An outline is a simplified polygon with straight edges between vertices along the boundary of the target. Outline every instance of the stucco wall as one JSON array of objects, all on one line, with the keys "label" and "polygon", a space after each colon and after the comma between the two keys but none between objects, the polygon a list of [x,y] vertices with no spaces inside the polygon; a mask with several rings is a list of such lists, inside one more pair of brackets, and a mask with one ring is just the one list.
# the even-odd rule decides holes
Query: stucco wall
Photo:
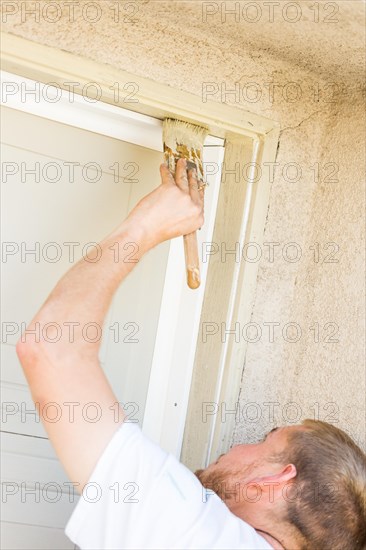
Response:
[{"label": "stucco wall", "polygon": [[[299,130],[281,142],[279,163],[287,161],[292,143],[292,150],[302,151],[302,168],[318,161],[320,166],[319,184],[314,185],[314,178],[300,182],[294,186],[285,186],[281,177],[276,178],[273,184],[265,236],[266,242],[279,242],[281,246],[276,246],[273,259],[266,255],[260,265],[256,302],[252,318],[264,331],[260,342],[249,344],[244,371],[240,399],[241,420],[234,435],[234,441],[255,440],[259,434],[275,426],[315,417],[336,424],[352,435],[361,445],[365,446],[365,379],[364,334],[365,289],[364,284],[364,235],[365,197],[364,184],[365,150],[364,145],[365,119],[360,106],[344,103],[333,110],[322,129],[320,139],[312,150],[313,158],[306,139],[312,139],[312,125],[302,128],[303,142]],[[291,241],[298,243],[299,249],[292,245],[281,250],[282,245]],[[268,322],[277,322],[270,339]],[[309,183],[313,190],[306,193],[304,188]]]},{"label": "stucco wall", "polygon": [[[262,4],[262,16],[256,23],[248,22],[249,12],[223,17],[222,4],[231,9],[236,2],[210,2],[216,14],[204,17],[202,2],[132,2],[133,10],[121,2],[119,16],[110,7],[114,2],[100,2],[99,20],[93,23],[93,9],[81,16],[82,1],[72,17],[61,1],[61,18],[52,24],[52,13],[40,12],[39,20],[23,12],[18,1],[18,12],[8,16],[3,26],[4,30],[44,44],[88,57],[202,96],[205,83],[213,85],[216,91],[208,99],[233,103],[238,107],[280,121],[282,131],[265,232],[265,242],[275,243],[273,262],[269,254],[270,245],[263,249],[252,321],[261,325],[262,337],[257,343],[249,344],[240,394],[241,419],[234,434],[234,441],[250,441],[275,424],[303,417],[314,416],[336,422],[364,445],[365,436],[364,413],[365,371],[363,359],[362,314],[364,304],[363,265],[361,238],[364,226],[362,173],[364,165],[362,99],[359,87],[363,76],[363,2],[338,2],[334,23],[325,20],[331,16],[320,2],[319,21],[314,20],[313,2],[301,2],[301,18],[296,22],[287,22],[282,12],[275,12],[272,22]],[[340,248],[334,256],[337,263],[324,263],[324,257],[333,250],[324,248],[332,241]],[[339,342],[325,342],[334,328]],[[271,342],[268,323],[278,323]],[[320,257],[318,262],[311,248],[318,241]],[[222,93],[236,87],[239,97]],[[287,323],[295,323],[288,330],[283,337],[282,330]],[[299,337],[299,326],[303,334],[295,344],[288,339]],[[292,261],[294,253],[302,254],[298,261]],[[313,326],[319,326],[319,336],[314,333]],[[314,172],[318,163],[319,177]]]}]

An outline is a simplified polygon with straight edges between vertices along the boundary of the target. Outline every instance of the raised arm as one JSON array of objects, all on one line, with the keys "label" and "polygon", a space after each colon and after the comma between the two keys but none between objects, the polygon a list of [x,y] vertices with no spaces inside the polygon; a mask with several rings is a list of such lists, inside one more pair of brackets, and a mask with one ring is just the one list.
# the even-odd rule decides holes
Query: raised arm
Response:
[{"label": "raised arm", "polygon": [[[162,184],[139,202],[123,223],[100,243],[101,257],[95,264],[82,259],[66,273],[58,283],[17,344],[17,352],[31,390],[33,400],[39,407],[41,419],[52,443],[71,481],[77,484],[76,489],[81,492],[107,443],[124,419],[123,409],[116,409],[117,400],[99,364],[98,355],[100,344],[96,328],[102,327],[113,296],[119,285],[146,252],[161,242],[194,231],[203,224],[203,191],[198,191],[195,172],[187,174],[185,160],[179,160],[177,167],[175,181],[165,164],[161,166]],[[132,242],[137,251],[131,259]],[[116,246],[118,242],[119,258],[116,262]],[[85,325],[90,328],[85,339]]]}]

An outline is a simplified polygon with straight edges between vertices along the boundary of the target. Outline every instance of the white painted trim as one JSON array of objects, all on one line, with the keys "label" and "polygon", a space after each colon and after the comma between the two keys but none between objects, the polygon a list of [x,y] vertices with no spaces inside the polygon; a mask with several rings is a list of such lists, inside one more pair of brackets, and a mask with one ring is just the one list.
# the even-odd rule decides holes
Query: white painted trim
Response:
[{"label": "white painted trim", "polygon": [[[4,71],[0,71],[1,88],[0,99],[1,105],[75,127],[162,152],[162,120],[99,101],[91,101],[78,94],[71,94],[70,92],[54,86],[45,84]],[[205,146],[218,146],[223,144],[224,140],[213,136],[207,136]]]},{"label": "white painted trim", "polygon": [[[164,424],[162,432],[162,445],[167,446],[169,438],[175,440],[175,447],[170,450],[179,458],[181,454],[191,386],[197,342],[199,334],[202,308],[206,287],[209,263],[201,261],[201,275],[202,281],[199,293],[194,298],[196,302],[193,316],[183,316],[183,320],[191,329],[191,336],[187,343],[187,360],[177,352],[176,357],[180,371],[180,377],[177,376],[177,371],[170,373],[169,398],[165,402]],[[205,225],[200,234],[199,243],[212,241],[217,212],[218,200],[220,191],[222,167],[224,152],[224,148],[206,151],[204,157],[206,162],[214,162],[219,168],[217,172],[212,178],[206,177],[210,184],[210,197],[211,201],[208,209],[208,202],[206,197],[205,216]],[[181,402],[179,408],[175,408],[174,404],[177,400],[179,395]]]},{"label": "white painted trim", "polygon": [[[246,210],[241,229],[240,242],[245,243],[253,242],[262,247],[264,236],[265,222],[268,210],[271,182],[269,175],[263,174],[259,181],[255,182],[252,174],[246,200]],[[228,344],[225,353],[225,363],[220,383],[213,401],[219,404],[225,403],[227,412],[236,410],[239,396],[238,392],[241,382],[245,365],[248,342],[241,339],[238,343],[232,334],[227,340]],[[250,322],[255,300],[259,262],[242,262],[241,269],[237,274],[235,299],[230,317],[242,326]],[[235,428],[235,414],[226,414],[225,422],[219,421],[219,417],[215,415],[210,434],[211,447],[205,458],[207,464],[215,460],[219,455],[227,452],[231,445],[233,432]],[[261,140],[255,144],[253,154],[257,165],[275,161],[279,135],[276,129],[267,135],[265,141]]]},{"label": "white painted trim", "polygon": [[[245,239],[247,232],[250,209],[253,208],[252,199],[253,184],[255,176],[254,167],[258,165],[258,158],[261,144],[259,140],[253,141],[252,160],[252,168],[250,176],[248,179],[243,214],[238,241],[240,250],[243,250]],[[236,262],[235,268],[225,323],[225,327],[232,327],[235,313],[241,267],[240,262]],[[214,399],[214,403],[221,403],[223,391],[223,382],[225,370],[227,362],[229,347],[229,342],[232,343],[232,338],[225,338],[222,344],[221,354],[219,366],[219,375],[216,388],[216,394]],[[221,419],[218,415],[215,415],[213,420],[205,463],[206,467],[211,463],[213,453],[216,453],[216,449],[212,449]]]},{"label": "white painted trim", "polygon": [[162,121],[152,117],[99,101],[91,101],[80,95],[71,93],[58,87],[48,85],[7,72],[1,70],[1,94],[0,99],[1,105],[75,127],[159,151],[163,151],[162,142]]},{"label": "white painted trim", "polygon": [[[171,244],[164,286],[164,291],[153,359],[143,425],[144,432],[157,442],[167,451],[180,458],[188,406],[201,313],[207,278],[208,262],[201,264],[201,283],[199,288],[193,291],[188,289],[185,274],[181,268],[184,262],[184,257],[180,239],[174,239]],[[199,249],[201,248],[200,243],[212,241],[220,188],[221,172],[224,151],[223,147],[214,147],[204,152],[204,163],[214,163],[218,168],[216,174],[205,176],[209,184],[209,203],[206,198],[205,211],[205,223],[198,235]]]}]

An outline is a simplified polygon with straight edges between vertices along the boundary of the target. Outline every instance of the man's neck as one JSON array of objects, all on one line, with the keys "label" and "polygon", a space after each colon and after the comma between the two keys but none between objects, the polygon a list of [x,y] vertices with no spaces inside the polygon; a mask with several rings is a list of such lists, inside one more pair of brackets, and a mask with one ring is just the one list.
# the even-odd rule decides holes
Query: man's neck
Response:
[{"label": "man's neck", "polygon": [[275,550],[285,550],[285,548],[281,542],[276,538],[269,533],[260,529],[256,529],[256,532],[262,536],[274,549]]},{"label": "man's neck", "polygon": [[266,515],[266,510],[258,510],[254,513],[253,509],[250,510],[237,507],[231,503],[226,502],[232,513],[253,527],[268,543],[272,545],[275,550],[285,550],[286,547],[297,548],[292,536],[288,532],[285,526],[278,522],[275,525]]}]

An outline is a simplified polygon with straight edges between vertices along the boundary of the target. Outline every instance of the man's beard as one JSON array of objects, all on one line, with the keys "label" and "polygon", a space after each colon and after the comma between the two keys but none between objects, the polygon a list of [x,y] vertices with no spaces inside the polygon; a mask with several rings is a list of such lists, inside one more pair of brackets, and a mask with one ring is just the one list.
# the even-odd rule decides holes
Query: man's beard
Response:
[{"label": "man's beard", "polygon": [[210,490],[216,493],[223,501],[227,500],[228,492],[229,485],[228,484],[231,477],[230,473],[224,470],[219,469],[217,470],[209,471],[206,469],[200,469],[194,472],[196,476],[201,483],[205,488]]},{"label": "man's beard", "polygon": [[198,479],[204,487],[216,493],[223,501],[227,503],[231,500],[237,501],[240,496],[240,490],[248,479],[248,477],[255,467],[256,463],[244,465],[243,466],[240,471],[233,471],[218,467],[216,468],[212,468],[200,469],[194,472]]}]

